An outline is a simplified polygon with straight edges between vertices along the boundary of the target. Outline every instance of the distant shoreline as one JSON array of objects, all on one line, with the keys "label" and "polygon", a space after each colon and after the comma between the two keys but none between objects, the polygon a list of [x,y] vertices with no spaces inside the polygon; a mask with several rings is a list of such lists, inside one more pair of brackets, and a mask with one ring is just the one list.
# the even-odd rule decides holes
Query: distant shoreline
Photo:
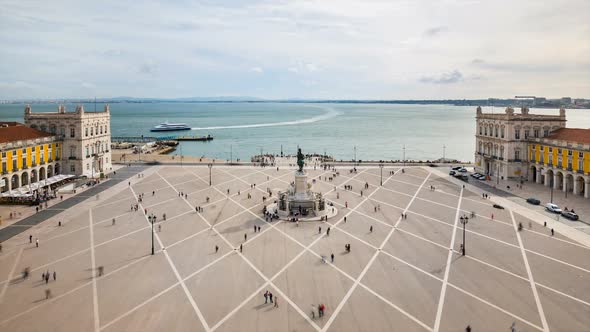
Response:
[{"label": "distant shoreline", "polygon": [[302,103],[306,104],[310,103],[319,104],[386,104],[409,105],[438,105],[461,106],[483,106],[506,107],[510,106],[515,107],[525,106],[537,108],[556,109],[563,107],[567,109],[590,109],[590,99],[577,99],[585,101],[580,104],[562,104],[559,99],[553,100],[548,100],[543,104],[537,104],[530,100],[510,99],[453,99],[431,100],[374,100],[370,99],[366,100],[326,99],[284,99],[270,100],[251,98],[253,99],[194,99],[190,98],[168,99],[136,98],[115,98],[85,99],[55,99],[41,100],[37,99],[25,100],[8,100],[0,101],[0,104],[16,105],[33,104],[64,104],[79,103],[90,104],[97,103],[102,104],[106,103],[113,104],[121,103],[136,104],[179,103],[288,103],[295,104]]}]

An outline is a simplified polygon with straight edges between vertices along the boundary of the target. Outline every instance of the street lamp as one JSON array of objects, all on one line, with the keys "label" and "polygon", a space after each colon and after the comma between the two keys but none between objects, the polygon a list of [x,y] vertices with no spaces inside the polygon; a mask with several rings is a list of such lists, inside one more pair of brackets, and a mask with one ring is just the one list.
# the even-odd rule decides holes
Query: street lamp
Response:
[{"label": "street lamp", "polygon": [[405,152],[406,148],[404,143],[403,148],[403,165],[405,168]]},{"label": "street lamp", "polygon": [[154,255],[155,252],[154,247],[154,225],[155,217],[152,213],[152,215],[148,216],[148,220],[150,221],[152,227],[151,228],[151,255]]},{"label": "street lamp", "polygon": [[213,164],[211,163],[208,164],[209,172],[209,186],[213,185],[212,184],[211,170],[213,166]]},{"label": "street lamp", "polygon": [[383,179],[382,175],[383,167],[384,167],[383,163],[381,163],[379,164],[380,170],[380,174],[381,176],[380,181],[380,185],[383,186]]},{"label": "street lamp", "polygon": [[469,218],[466,216],[462,216],[461,218],[460,216],[460,221],[463,226],[463,237],[462,252],[462,256],[464,256],[466,255],[465,242],[465,227],[468,222]]}]

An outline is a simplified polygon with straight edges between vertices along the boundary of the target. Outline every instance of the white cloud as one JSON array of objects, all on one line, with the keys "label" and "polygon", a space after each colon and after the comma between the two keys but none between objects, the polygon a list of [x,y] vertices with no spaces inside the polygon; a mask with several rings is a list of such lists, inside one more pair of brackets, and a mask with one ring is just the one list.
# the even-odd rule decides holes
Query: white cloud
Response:
[{"label": "white cloud", "polygon": [[[322,95],[334,98],[423,98],[513,96],[515,90],[550,96],[569,95],[587,97],[590,84],[590,44],[586,42],[590,28],[590,1],[583,0],[464,1],[460,0],[428,1],[343,0],[339,1],[298,0],[282,1],[186,1],[165,3],[155,0],[133,3],[110,0],[95,2],[65,3],[6,0],[0,13],[0,44],[9,46],[0,49],[0,77],[5,82],[12,82],[10,88],[0,88],[0,98],[27,95],[32,97],[84,95],[90,89],[79,82],[92,79],[93,89],[105,96],[132,95],[140,97],[174,97],[199,95],[219,95],[226,91],[229,81],[233,93],[273,98],[288,97],[314,97],[319,90],[300,81],[320,82]],[[35,86],[31,88],[15,86],[15,82],[31,82],[34,77]],[[468,80],[470,84],[433,84]],[[284,79],[288,74],[301,76],[295,80]],[[264,73],[254,83],[252,73]]]}]

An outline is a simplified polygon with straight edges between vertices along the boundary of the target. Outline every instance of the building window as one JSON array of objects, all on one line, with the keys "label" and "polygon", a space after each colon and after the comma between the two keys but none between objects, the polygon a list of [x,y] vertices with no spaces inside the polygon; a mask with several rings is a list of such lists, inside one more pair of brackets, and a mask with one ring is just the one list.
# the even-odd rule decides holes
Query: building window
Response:
[{"label": "building window", "polygon": [[552,153],[553,151],[552,147],[549,147],[549,152]]},{"label": "building window", "polygon": [[75,173],[75,166],[76,165],[72,164],[70,166],[70,171],[73,173]]},{"label": "building window", "polygon": [[487,125],[485,128],[485,134],[483,134],[487,136]]},{"label": "building window", "polygon": [[520,152],[519,150],[515,150],[515,160],[518,160],[516,161],[520,160]]},{"label": "building window", "polygon": [[60,135],[63,137],[65,137],[65,127],[61,127],[60,130]]},{"label": "building window", "polygon": [[104,127],[100,126],[100,134],[103,134],[103,128]]},{"label": "building window", "polygon": [[32,155],[32,165],[35,166],[36,166],[36,155],[34,152]]},{"label": "building window", "polygon": [[501,138],[504,138],[505,136],[505,127],[501,127]]},{"label": "building window", "polygon": [[568,156],[572,156],[573,155],[573,151],[572,150],[568,150]]},{"label": "building window", "polygon": [[13,165],[12,167],[13,171],[17,171],[18,170],[17,165],[17,160],[13,160]]},{"label": "building window", "polygon": [[544,146],[540,146],[540,151],[544,151]]},{"label": "building window", "polygon": [[70,156],[71,158],[75,158],[75,148],[74,146],[70,146]]},{"label": "building window", "polygon": [[86,127],[85,130],[85,136],[88,137],[88,127]]},{"label": "building window", "polygon": [[2,152],[2,158],[6,158],[6,152]]},{"label": "building window", "polygon": [[495,137],[498,137],[499,133],[498,130],[498,126],[496,126],[495,129]]},{"label": "building window", "polygon": [[86,164],[87,168],[86,166],[87,170],[90,170],[90,164],[88,163]]},{"label": "building window", "polygon": [[524,138],[527,139],[529,138],[529,129],[525,129],[524,134]]},{"label": "building window", "polygon": [[579,158],[578,159],[578,166],[577,170],[579,171],[583,170],[583,158],[581,157]]},{"label": "building window", "polygon": [[86,157],[88,158],[90,156],[89,153],[89,148],[87,144],[85,148],[86,150]]},{"label": "building window", "polygon": [[537,138],[539,137],[539,129],[534,129],[534,137]]},{"label": "building window", "polygon": [[92,137],[94,134],[94,129],[95,128],[91,127],[90,134]]},{"label": "building window", "polygon": [[550,136],[549,135],[549,129],[544,129],[544,137]]},{"label": "building window", "polygon": [[23,157],[23,167],[26,167],[27,165],[27,157]]},{"label": "building window", "polygon": [[75,137],[75,128],[70,128],[70,137],[73,138]]},{"label": "building window", "polygon": [[2,164],[2,171],[5,173],[7,173],[7,165],[5,161],[3,161]]},{"label": "building window", "polygon": [[516,140],[520,139],[520,129],[515,129],[515,139],[518,139]]},{"label": "building window", "polygon": [[53,125],[51,125],[50,128],[50,133],[52,134],[56,134],[56,127]]}]

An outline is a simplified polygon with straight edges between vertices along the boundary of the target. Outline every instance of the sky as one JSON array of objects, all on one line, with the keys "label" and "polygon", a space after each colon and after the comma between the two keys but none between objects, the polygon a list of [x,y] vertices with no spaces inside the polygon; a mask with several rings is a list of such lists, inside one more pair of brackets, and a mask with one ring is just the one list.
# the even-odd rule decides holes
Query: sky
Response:
[{"label": "sky", "polygon": [[517,95],[590,98],[590,0],[493,0],[409,0],[321,0],[262,1],[218,0],[195,1],[179,0],[156,1],[148,0],[54,1],[0,0],[0,99],[117,97],[121,96],[162,98],[232,96],[247,96],[271,99],[300,98],[338,99],[438,99],[511,98]]}]

